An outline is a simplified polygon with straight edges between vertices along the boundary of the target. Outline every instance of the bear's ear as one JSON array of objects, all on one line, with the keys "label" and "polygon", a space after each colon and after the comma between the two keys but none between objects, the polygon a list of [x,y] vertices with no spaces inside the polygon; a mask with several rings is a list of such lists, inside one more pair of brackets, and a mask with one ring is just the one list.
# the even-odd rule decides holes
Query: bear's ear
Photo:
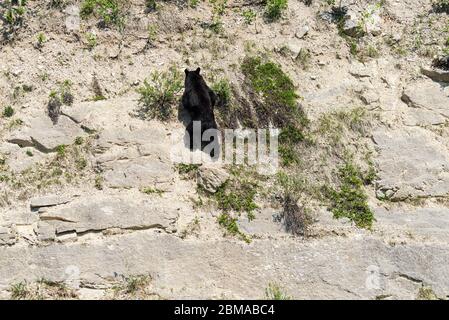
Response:
[{"label": "bear's ear", "polygon": [[199,76],[201,70],[199,66],[195,71]]},{"label": "bear's ear", "polygon": [[184,71],[186,75],[189,73],[189,70],[186,68]]}]

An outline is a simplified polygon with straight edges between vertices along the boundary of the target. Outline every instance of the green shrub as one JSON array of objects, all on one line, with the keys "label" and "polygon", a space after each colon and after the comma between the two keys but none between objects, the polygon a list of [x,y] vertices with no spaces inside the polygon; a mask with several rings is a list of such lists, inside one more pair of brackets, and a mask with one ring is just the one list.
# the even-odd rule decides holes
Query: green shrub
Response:
[{"label": "green shrub", "polygon": [[157,9],[157,5],[156,0],[145,0],[145,6],[147,11],[155,11]]},{"label": "green shrub", "polygon": [[84,141],[83,137],[79,136],[75,138],[75,144],[78,145],[82,145]]},{"label": "green shrub", "polygon": [[370,229],[374,221],[375,221],[373,213],[366,202],[368,198],[363,188],[364,182],[364,178],[358,167],[348,161],[339,170],[340,186],[338,190],[329,189],[329,195],[331,202],[331,209],[336,219],[346,217],[355,223],[357,227]]},{"label": "green shrub", "polygon": [[140,102],[140,107],[138,111],[139,115],[144,118],[156,118],[160,120],[168,120],[171,116],[173,111],[172,106],[175,101],[176,96],[181,90],[183,86],[181,73],[174,67],[172,67],[167,71],[162,72],[154,71],[151,75],[151,80],[145,79],[143,86],[137,90],[140,95],[139,104]]},{"label": "green shrub", "polygon": [[288,6],[288,0],[267,0],[265,6],[265,14],[266,18],[270,21],[275,21],[281,18],[283,12]]},{"label": "green shrub", "polygon": [[304,130],[308,124],[307,118],[299,106],[297,101],[299,97],[294,86],[293,82],[277,63],[269,61],[264,61],[259,57],[246,57],[243,62],[242,67],[242,71],[246,78],[249,82],[252,90],[262,101],[254,101],[258,118],[258,125],[268,125],[271,123],[281,129],[279,152],[283,160],[283,165],[287,166],[299,162],[295,146],[304,139]]},{"label": "green shrub", "polygon": [[59,157],[64,157],[66,154],[66,150],[67,146],[65,145],[59,145],[56,147],[56,151]]},{"label": "green shrub", "polygon": [[279,65],[270,61],[265,62],[264,63],[260,57],[246,57],[242,65],[242,71],[249,79],[256,93],[261,94],[265,100],[265,104],[270,105],[274,107],[279,106],[292,109],[290,111],[297,109],[297,100],[299,96],[297,94],[293,82],[283,71]]},{"label": "green shrub", "polygon": [[8,118],[13,116],[15,112],[13,108],[10,106],[6,106],[3,111],[3,117],[4,117]]},{"label": "green shrub", "polygon": [[11,299],[16,300],[26,299],[28,297],[29,293],[29,291],[27,287],[27,283],[25,282],[20,282],[11,285],[8,291],[10,292],[11,298]]},{"label": "green shrub", "polygon": [[270,300],[290,300],[291,298],[282,292],[281,288],[276,284],[272,283],[270,283],[266,289],[265,292],[266,298]]},{"label": "green shrub", "polygon": [[10,0],[4,5],[8,7],[5,12],[3,16],[5,21],[10,25],[16,25],[21,24],[23,20],[23,16],[26,12],[26,8],[27,0],[20,0],[14,1]]},{"label": "green shrub", "polygon": [[225,212],[231,211],[232,210],[239,213],[246,212],[249,220],[252,220],[254,217],[254,212],[258,207],[255,202],[255,197],[257,193],[257,184],[247,181],[239,181],[229,181],[220,187],[214,195],[218,205],[218,208]]},{"label": "green shrub", "polygon": [[97,38],[96,34],[89,32],[85,34],[87,35],[86,36],[87,46],[89,50],[93,49],[97,44]]},{"label": "green shrub", "polygon": [[242,12],[242,16],[244,17],[245,23],[249,25],[253,23],[253,22],[256,18],[257,15],[255,11],[251,9],[247,9]]},{"label": "green shrub", "polygon": [[250,244],[251,240],[247,235],[240,231],[240,230],[237,223],[237,219],[232,217],[228,214],[227,213],[223,213],[218,217],[218,221],[219,225],[226,229],[226,230],[229,234],[233,236],[237,236],[242,240]]},{"label": "green shrub", "polygon": [[197,173],[199,168],[199,165],[197,164],[188,164],[180,163],[176,165],[177,171],[178,169],[179,174],[184,175],[188,174]]},{"label": "green shrub", "polygon": [[433,6],[437,11],[449,13],[449,0],[433,0]]},{"label": "green shrub", "polygon": [[47,39],[44,33],[40,32],[36,37],[37,42],[36,44],[37,48],[41,48],[43,45],[47,40]]},{"label": "green shrub", "polygon": [[231,91],[231,87],[228,80],[226,79],[221,79],[221,80],[217,82],[212,85],[212,90],[214,91],[218,98],[218,103],[220,106],[224,106],[228,105],[231,99],[231,95],[232,95]]},{"label": "green shrub", "polygon": [[80,15],[84,20],[92,15],[100,18],[102,23],[107,26],[114,25],[122,29],[124,23],[124,19],[123,15],[121,11],[121,0],[84,0],[81,6]]}]

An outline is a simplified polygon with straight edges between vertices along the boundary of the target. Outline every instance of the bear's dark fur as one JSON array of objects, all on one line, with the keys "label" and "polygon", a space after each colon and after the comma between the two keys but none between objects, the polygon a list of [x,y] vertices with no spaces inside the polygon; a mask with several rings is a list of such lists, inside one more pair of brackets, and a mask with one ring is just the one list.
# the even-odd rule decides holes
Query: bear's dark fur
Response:
[{"label": "bear's dark fur", "polygon": [[[188,132],[190,139],[190,148],[194,147],[193,140],[194,139],[193,132],[193,121],[201,121],[201,137],[205,131],[209,129],[218,129],[214,115],[214,108],[217,99],[215,94],[207,85],[200,73],[200,68],[198,68],[194,71],[185,70],[185,90],[182,97],[182,105],[189,113],[191,117],[191,121],[185,130]],[[211,142],[218,143],[218,136],[212,136],[210,141],[202,141],[198,143],[202,149]],[[212,152],[210,153],[212,157],[217,156]]]}]

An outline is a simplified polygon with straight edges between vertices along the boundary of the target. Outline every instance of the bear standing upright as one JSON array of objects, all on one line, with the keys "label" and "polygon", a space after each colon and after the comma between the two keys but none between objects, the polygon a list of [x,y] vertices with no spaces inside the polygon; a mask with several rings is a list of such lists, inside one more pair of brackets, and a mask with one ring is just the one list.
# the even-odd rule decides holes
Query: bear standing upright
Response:
[{"label": "bear standing upright", "polygon": [[[219,144],[217,131],[211,136],[209,141],[202,141],[201,136],[202,138],[204,132],[209,129],[213,129],[217,130],[217,126],[214,115],[214,108],[216,101],[216,95],[207,85],[200,73],[201,68],[198,68],[194,71],[185,70],[185,90],[182,97],[182,105],[189,113],[192,120],[186,129],[189,135],[191,150],[195,146],[201,146],[201,150],[210,143]],[[195,121],[200,121],[201,125],[200,127],[201,137],[194,137],[194,129],[193,122]],[[210,154],[211,157],[219,156],[212,150]],[[198,138],[201,140],[199,141],[193,141]]]}]

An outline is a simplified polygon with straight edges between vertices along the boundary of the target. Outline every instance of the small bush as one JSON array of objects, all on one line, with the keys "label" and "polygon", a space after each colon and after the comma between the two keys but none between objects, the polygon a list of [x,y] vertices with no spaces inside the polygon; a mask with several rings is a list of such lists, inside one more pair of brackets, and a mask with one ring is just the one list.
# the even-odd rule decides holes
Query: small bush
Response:
[{"label": "small bush", "polygon": [[312,220],[306,208],[302,207],[298,205],[296,197],[292,196],[291,194],[287,194],[284,199],[283,209],[282,216],[286,231],[299,236],[307,236],[309,228],[312,223]]},{"label": "small bush", "polygon": [[227,233],[233,236],[237,236],[238,237],[242,240],[248,243],[252,242],[251,241],[251,240],[248,236],[241,232],[238,226],[236,218],[232,218],[229,214],[225,213],[223,213],[218,217],[218,221],[219,225],[226,229]]},{"label": "small bush", "polygon": [[242,12],[242,15],[245,21],[245,23],[249,25],[253,23],[257,16],[257,15],[255,11],[251,9],[247,9]]},{"label": "small bush", "polygon": [[68,146],[64,145],[59,145],[56,147],[56,151],[59,157],[64,157],[66,154],[66,147]]},{"label": "small bush", "polygon": [[285,110],[278,111],[281,112],[289,111],[289,113],[297,108],[297,100],[299,97],[296,93],[295,87],[292,81],[283,71],[279,65],[270,61],[265,62],[259,57],[246,57],[242,65],[242,71],[249,79],[255,91],[263,97],[265,101],[265,104],[270,105],[274,108],[278,106]]},{"label": "small bush", "polygon": [[20,282],[11,285],[8,291],[10,292],[11,298],[11,299],[16,300],[26,299],[28,297],[29,293],[26,282]]},{"label": "small bush", "polygon": [[9,118],[13,116],[15,112],[14,109],[10,106],[6,106],[3,111],[3,117]]},{"label": "small bush", "polygon": [[153,194],[161,195],[165,192],[163,190],[151,187],[146,187],[142,189],[141,188],[141,192],[148,195]]},{"label": "small bush", "polygon": [[121,11],[121,1],[117,0],[84,0],[81,6],[80,15],[84,20],[92,15],[100,18],[101,22],[104,26],[108,26],[115,25],[121,29],[124,24],[124,19],[123,15]]},{"label": "small bush", "polygon": [[73,94],[71,92],[72,83],[70,80],[66,80],[60,84],[58,90],[54,90],[50,92],[48,105],[47,106],[48,115],[54,124],[57,124],[60,114],[60,110],[62,105],[72,105],[74,100]]},{"label": "small bush", "polygon": [[449,0],[433,0],[433,6],[436,10],[436,11],[440,12],[444,12],[449,13]]},{"label": "small bush", "polygon": [[26,11],[26,8],[27,0],[10,0],[5,4],[8,8],[4,14],[3,17],[6,22],[11,26],[16,25],[20,25],[23,21],[23,17]]},{"label": "small bush", "polygon": [[141,96],[139,100],[140,106],[138,112],[141,117],[146,118],[156,118],[160,120],[168,120],[172,115],[173,110],[172,106],[175,101],[176,96],[181,90],[183,86],[182,83],[182,78],[180,72],[175,67],[171,67],[168,71],[163,72],[155,71],[151,74],[151,80],[145,79],[144,85],[137,90]]},{"label": "small bush", "polygon": [[198,172],[199,166],[198,164],[189,164],[179,163],[181,164],[177,164],[176,167],[180,175],[196,174]]},{"label": "small bush", "polygon": [[423,286],[419,289],[416,300],[438,300],[438,296],[436,295],[431,287]]},{"label": "small bush", "polygon": [[291,298],[282,292],[281,288],[276,284],[272,283],[270,283],[266,289],[265,292],[266,298],[270,300],[290,300]]},{"label": "small bush", "polygon": [[89,32],[87,32],[85,38],[86,36],[87,46],[89,50],[92,50],[97,44],[97,37],[95,33]]},{"label": "small bush", "polygon": [[70,299],[78,299],[76,292],[68,288],[65,284],[51,281],[43,279],[38,280],[38,281],[30,283],[24,281],[17,283],[11,285],[8,291],[10,292],[11,299],[16,300],[47,300]]},{"label": "small bush", "polygon": [[283,11],[287,9],[288,5],[288,0],[267,0],[265,6],[265,14],[266,18],[270,21],[275,21],[281,18]]},{"label": "small bush", "polygon": [[355,223],[357,227],[370,229],[375,220],[374,215],[367,203],[368,198],[363,188],[364,182],[364,178],[358,167],[348,161],[339,170],[340,186],[338,190],[328,190],[331,203],[331,209],[336,219],[346,217]]},{"label": "small bush", "polygon": [[81,136],[75,138],[75,144],[78,145],[82,145],[84,141],[83,137],[79,137]]},{"label": "small bush", "polygon": [[218,98],[218,105],[221,106],[226,106],[230,103],[232,93],[231,92],[231,88],[228,80],[224,79],[221,79],[221,80],[217,82],[212,85],[212,89],[216,94]]},{"label": "small bush", "polygon": [[304,139],[304,130],[308,124],[307,118],[297,102],[299,96],[296,92],[293,82],[277,63],[269,61],[264,61],[259,57],[246,57],[242,65],[242,70],[252,89],[260,99],[255,99],[254,103],[258,119],[258,125],[266,126],[273,124],[281,129],[279,152],[283,160],[283,165],[287,166],[300,161],[295,150],[295,145]]},{"label": "small bush", "polygon": [[145,0],[145,4],[146,12],[156,11],[155,10],[157,9],[157,5],[156,0]]},{"label": "small bush", "polygon": [[229,181],[220,187],[214,195],[218,205],[218,208],[225,212],[231,211],[232,210],[239,213],[246,212],[250,221],[254,218],[254,212],[258,207],[255,202],[255,197],[257,193],[257,184],[247,181],[236,181]]},{"label": "small bush", "polygon": [[44,33],[40,32],[36,37],[37,42],[36,45],[37,48],[42,48],[43,44],[47,41],[47,39]]}]

